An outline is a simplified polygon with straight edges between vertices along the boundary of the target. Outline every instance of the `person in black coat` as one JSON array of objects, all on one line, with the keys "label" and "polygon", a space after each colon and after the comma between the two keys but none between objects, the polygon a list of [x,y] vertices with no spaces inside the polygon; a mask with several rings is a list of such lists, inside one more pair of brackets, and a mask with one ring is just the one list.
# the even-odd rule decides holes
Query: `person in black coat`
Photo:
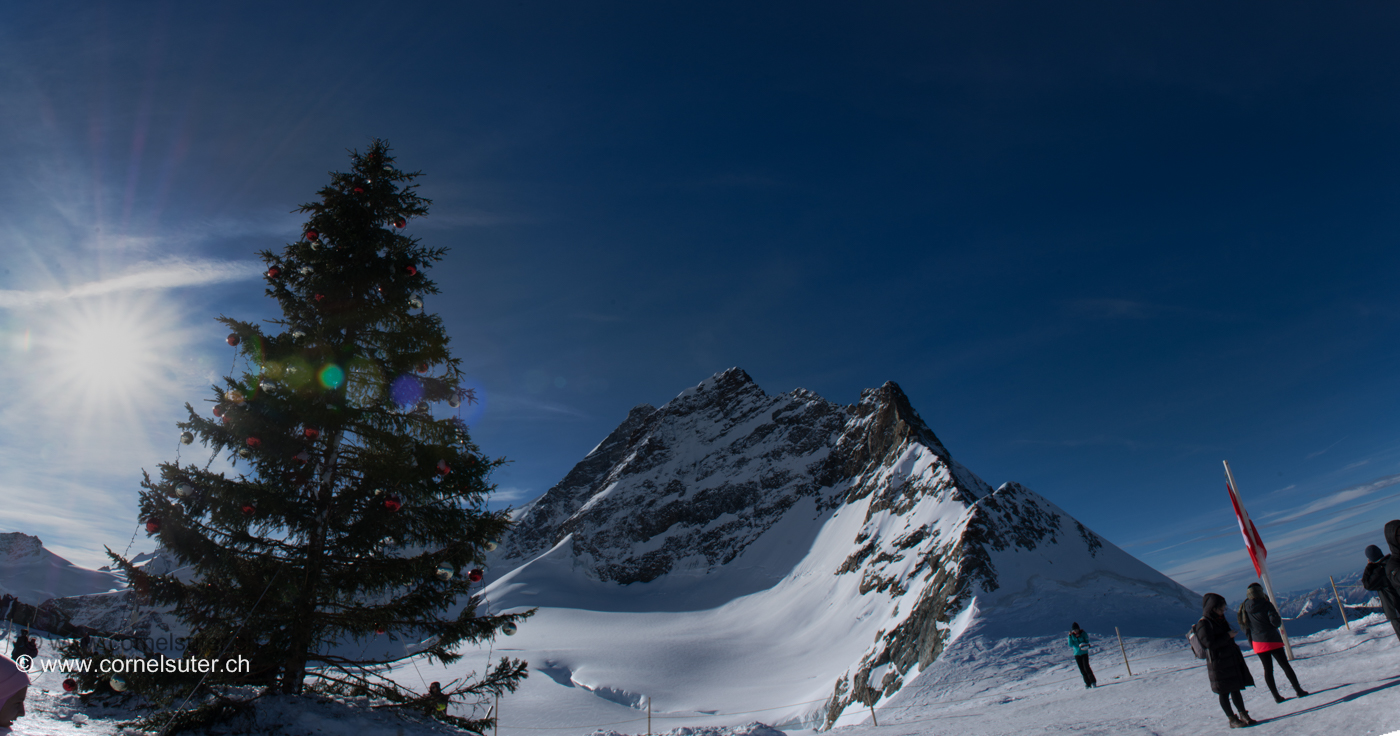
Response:
[{"label": "person in black coat", "polygon": [[1364,588],[1377,593],[1386,617],[1400,638],[1400,594],[1389,582],[1386,575],[1386,567],[1392,555],[1385,555],[1376,545],[1370,545],[1364,550],[1369,561],[1363,571],[1362,582]]},{"label": "person in black coat", "polygon": [[17,659],[22,656],[28,656],[33,657],[38,655],[38,646],[36,641],[29,637],[29,629],[23,629],[15,640],[11,657],[13,659]]},{"label": "person in black coat", "polygon": [[1385,563],[1385,577],[1393,589],[1400,592],[1400,518],[1387,523],[1384,528],[1384,537],[1390,549],[1390,554]]},{"label": "person in black coat", "polygon": [[[1231,729],[1257,724],[1244,709],[1242,690],[1255,684],[1242,652],[1234,639],[1236,633],[1225,619],[1226,603],[1224,597],[1214,593],[1207,593],[1203,598],[1203,617],[1193,628],[1198,639],[1207,650],[1207,668],[1212,691],[1218,695],[1221,707],[1227,715]],[[1231,708],[1231,700],[1239,712],[1238,717]]]},{"label": "person in black coat", "polygon": [[1301,688],[1295,673],[1288,661],[1280,627],[1282,622],[1276,607],[1269,601],[1263,588],[1259,583],[1253,583],[1248,586],[1246,598],[1239,607],[1238,618],[1242,629],[1248,637],[1254,651],[1259,656],[1264,668],[1266,683],[1277,704],[1286,700],[1279,692],[1273,675],[1273,663],[1278,663],[1299,698],[1310,694]]}]

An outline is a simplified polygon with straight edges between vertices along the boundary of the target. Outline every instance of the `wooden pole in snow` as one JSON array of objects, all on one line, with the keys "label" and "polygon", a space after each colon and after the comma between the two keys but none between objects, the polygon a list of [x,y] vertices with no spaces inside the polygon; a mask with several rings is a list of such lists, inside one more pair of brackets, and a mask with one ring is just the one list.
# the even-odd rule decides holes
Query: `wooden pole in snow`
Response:
[{"label": "wooden pole in snow", "polygon": [[651,719],[651,701],[649,696],[647,696],[647,736],[651,736],[651,730],[652,726]]},{"label": "wooden pole in snow", "polygon": [[1123,642],[1118,627],[1115,627],[1115,632],[1117,636],[1122,654],[1129,676],[1133,676],[1130,667]]},{"label": "wooden pole in snow", "polygon": [[1333,577],[1329,574],[1329,582],[1330,582],[1334,592],[1334,599],[1335,599],[1344,622],[1345,627],[1349,632],[1349,624],[1345,612],[1344,606],[1340,599]]},{"label": "wooden pole in snow", "polygon": [[873,706],[872,702],[869,706],[872,718],[873,725],[878,728],[878,722],[876,719],[876,715]]}]

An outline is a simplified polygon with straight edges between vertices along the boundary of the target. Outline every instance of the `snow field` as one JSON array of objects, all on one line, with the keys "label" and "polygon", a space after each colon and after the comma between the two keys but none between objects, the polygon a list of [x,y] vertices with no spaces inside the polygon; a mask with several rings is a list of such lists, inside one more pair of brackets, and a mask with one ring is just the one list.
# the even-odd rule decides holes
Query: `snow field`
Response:
[{"label": "snow field", "polygon": [[[869,709],[850,709],[833,731],[844,736],[907,736],[955,732],[962,736],[1008,736],[1028,733],[1196,735],[1226,731],[1225,718],[1208,686],[1204,663],[1189,654],[1184,637],[1124,639],[1133,674],[1127,675],[1114,635],[1090,632],[1096,650],[1091,660],[1100,684],[1086,691],[1062,637],[984,638],[972,627],[941,658],[875,711],[880,726],[871,725]],[[1295,699],[1280,672],[1275,674],[1288,701],[1276,705],[1265,689],[1261,664],[1252,654],[1246,657],[1257,684],[1244,692],[1246,707],[1270,734],[1297,736],[1320,734],[1386,734],[1400,727],[1400,643],[1382,615],[1372,615],[1352,623],[1352,629],[1330,628],[1293,638],[1296,672],[1311,696]],[[571,672],[565,663],[531,659],[531,676],[519,691],[500,699],[501,736],[611,736],[647,733],[646,701],[626,699],[618,689],[588,689],[588,671]],[[269,698],[260,704],[257,734],[378,734],[424,736],[448,733],[440,725],[402,720],[357,699]],[[816,733],[783,721],[783,714],[797,712],[821,703],[769,703],[766,708],[655,709],[650,733],[677,736],[776,736],[762,724],[783,725],[791,736],[812,736]],[[14,735],[122,734],[115,724],[133,714],[83,706],[77,697],[61,693],[60,674],[37,674],[26,707],[29,714],[15,723]],[[404,685],[421,689],[429,680],[447,680],[461,667],[478,668],[486,661],[486,651],[468,653],[452,668],[410,660],[395,667],[395,676]],[[751,673],[715,666],[703,672],[705,690],[732,695],[734,704],[758,702],[741,692],[725,692],[724,679],[740,675],[746,683]],[[765,674],[776,685],[805,676],[775,661]],[[672,681],[689,678],[689,672],[651,673]],[[56,642],[41,641],[41,656],[49,656]],[[666,654],[664,642],[652,642],[659,660]],[[495,647],[494,657],[525,652]],[[1294,621],[1294,628],[1305,629],[1310,621]],[[715,696],[710,705],[725,705]]]}]

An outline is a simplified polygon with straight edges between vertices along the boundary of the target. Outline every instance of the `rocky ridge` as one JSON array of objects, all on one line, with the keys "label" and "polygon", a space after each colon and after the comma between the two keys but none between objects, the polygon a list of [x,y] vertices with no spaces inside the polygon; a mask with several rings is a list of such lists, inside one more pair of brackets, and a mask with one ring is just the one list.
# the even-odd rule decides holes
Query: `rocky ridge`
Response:
[{"label": "rocky ridge", "polygon": [[[732,598],[773,586],[794,571],[798,558],[775,554],[761,541],[781,523],[784,535],[807,535],[791,545],[803,549],[838,512],[860,513],[864,522],[843,559],[826,574],[858,581],[856,594],[889,613],[862,656],[834,678],[827,704],[810,719],[812,725],[831,725],[852,704],[871,704],[896,694],[909,678],[928,666],[969,623],[958,618],[976,610],[987,627],[991,608],[1015,611],[1058,596],[1072,596],[1088,582],[1115,593],[1112,603],[1095,606],[1117,622],[1165,605],[1191,616],[1199,598],[1104,540],[1053,504],[1023,486],[1011,482],[994,489],[954,460],[894,382],[864,391],[856,405],[840,406],[802,388],[771,397],[736,367],[711,377],[659,408],[640,405],[555,487],[518,513],[516,528],[498,551],[497,572],[524,567],[544,556],[569,555],[579,575],[619,586],[619,593],[680,576],[697,586],[738,578],[737,569],[748,570],[748,584],[727,584]],[[815,509],[816,518],[804,527],[791,517],[799,509]]]}]

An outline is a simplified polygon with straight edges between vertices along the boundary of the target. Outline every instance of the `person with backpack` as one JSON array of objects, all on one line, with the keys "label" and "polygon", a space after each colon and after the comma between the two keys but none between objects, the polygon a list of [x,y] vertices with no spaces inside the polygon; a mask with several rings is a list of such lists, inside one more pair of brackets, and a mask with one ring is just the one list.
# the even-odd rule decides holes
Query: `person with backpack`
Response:
[{"label": "person with backpack", "polygon": [[1295,673],[1287,659],[1282,635],[1280,631],[1281,618],[1275,606],[1268,599],[1262,586],[1258,582],[1248,585],[1246,597],[1238,609],[1237,618],[1253,649],[1263,663],[1266,683],[1276,702],[1281,704],[1286,699],[1280,694],[1276,685],[1273,670],[1274,661],[1278,663],[1298,697],[1304,697],[1309,694],[1299,684]]},{"label": "person with backpack", "polygon": [[[1208,673],[1212,691],[1218,695],[1220,705],[1227,715],[1231,729],[1250,726],[1257,723],[1244,708],[1242,690],[1255,684],[1242,652],[1234,640],[1236,634],[1225,618],[1226,600],[1217,593],[1207,593],[1203,598],[1203,617],[1194,625],[1192,632],[1198,640],[1206,655]],[[1231,700],[1239,712],[1238,717],[1231,707]]]},{"label": "person with backpack", "polygon": [[1385,615],[1395,631],[1400,638],[1400,593],[1389,583],[1385,571],[1391,555],[1384,555],[1377,545],[1370,545],[1365,550],[1368,562],[1363,571],[1362,584],[1365,589],[1376,592]]},{"label": "person with backpack", "polygon": [[1089,642],[1086,634],[1080,627],[1078,623],[1074,622],[1068,637],[1068,642],[1085,683],[1087,689],[1096,687],[1096,678],[1089,664],[1089,650],[1092,646]]},{"label": "person with backpack", "polygon": [[27,656],[34,657],[38,655],[38,647],[37,643],[34,639],[29,637],[29,629],[22,629],[19,635],[14,642],[11,658],[16,660],[22,656]]}]

